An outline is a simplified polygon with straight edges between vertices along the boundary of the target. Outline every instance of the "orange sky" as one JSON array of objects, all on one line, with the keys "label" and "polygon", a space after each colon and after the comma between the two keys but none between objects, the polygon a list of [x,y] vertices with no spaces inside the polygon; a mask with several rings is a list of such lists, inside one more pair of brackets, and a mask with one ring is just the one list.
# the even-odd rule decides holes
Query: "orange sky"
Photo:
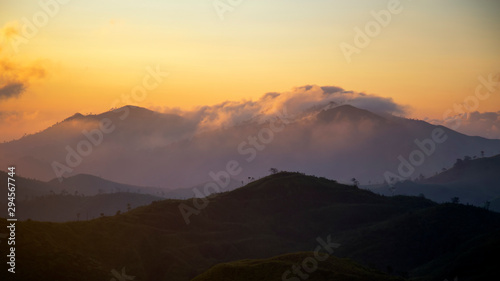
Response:
[{"label": "orange sky", "polygon": [[[43,129],[77,112],[96,113],[129,103],[144,107],[161,106],[188,108],[230,100],[257,99],[266,92],[283,91],[306,84],[333,85],[352,90],[393,98],[397,103],[411,106],[410,117],[440,118],[446,110],[473,94],[479,82],[477,77],[500,73],[499,2],[494,0],[477,1],[455,0],[433,1],[429,0],[413,1],[403,0],[391,11],[388,7],[393,0],[379,1],[271,1],[242,1],[240,5],[217,11],[213,1],[155,1],[151,0],[109,1],[68,1],[44,0],[45,6],[33,1],[0,1],[1,32],[0,37],[0,141],[9,140]],[[357,27],[363,30],[374,21],[374,14],[390,14],[391,19],[371,37],[369,45],[361,47],[347,60],[340,46],[344,43],[356,47],[355,38]],[[149,73],[147,67],[170,73],[166,77],[149,89],[143,100],[115,101],[143,84]],[[477,111],[500,111],[500,90],[478,105]],[[8,85],[23,85],[22,91],[16,91]]]}]

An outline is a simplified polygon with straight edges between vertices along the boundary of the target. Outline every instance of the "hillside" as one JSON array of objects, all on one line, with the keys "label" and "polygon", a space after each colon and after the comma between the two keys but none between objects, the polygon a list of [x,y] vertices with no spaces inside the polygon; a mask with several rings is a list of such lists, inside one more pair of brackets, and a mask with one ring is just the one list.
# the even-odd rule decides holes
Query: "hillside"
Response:
[{"label": "hillside", "polygon": [[468,160],[457,159],[453,167],[437,175],[431,177],[425,180],[424,183],[437,184],[458,184],[462,185],[466,184],[477,185],[487,185],[493,188],[496,187],[500,189],[500,174],[497,172],[500,171],[500,154],[490,157],[486,157]]},{"label": "hillside", "polygon": [[[309,275],[306,270],[302,269],[300,275],[292,273],[292,266],[302,265],[303,261],[314,259],[314,253],[310,252],[303,252],[283,255],[267,259],[253,260],[243,260],[216,265],[207,271],[191,280],[194,281],[250,281],[273,280],[295,280],[303,275],[307,280],[314,281],[328,281],[332,280],[345,281],[362,281],[369,280],[376,281],[380,280],[389,281],[404,280],[403,278],[393,277],[377,271],[363,267],[347,259],[341,259],[331,256],[327,259],[323,261],[317,262],[317,270],[312,262]],[[286,279],[281,279],[286,271],[290,271]]]},{"label": "hillside", "polygon": [[17,218],[21,220],[34,220],[39,221],[62,222],[93,219],[103,215],[110,216],[117,214],[117,212],[123,213],[130,209],[149,204],[155,201],[162,200],[162,198],[146,194],[142,194],[121,192],[121,193],[100,194],[92,196],[86,196],[64,195],[58,194],[39,197],[20,202],[18,204]]},{"label": "hillside", "polygon": [[[67,178],[61,183],[57,179],[47,182],[26,178],[16,174],[16,196],[17,218],[21,220],[29,219],[43,221],[59,222],[85,220],[99,217],[101,213],[105,215],[115,215],[118,211],[123,212],[127,209],[149,204],[154,201],[164,199],[167,191],[158,188],[134,186],[110,181],[91,175],[78,175]],[[0,202],[4,207],[7,203],[7,193],[1,192],[0,197]],[[1,182],[7,182],[7,173],[0,171],[0,178]],[[0,217],[7,217],[7,210],[5,209],[0,213]]]},{"label": "hillside", "polygon": [[469,270],[470,266],[462,263],[473,258],[482,245],[481,236],[496,232],[500,227],[500,215],[477,208],[454,204],[440,205],[419,197],[384,197],[352,186],[342,185],[327,179],[282,172],[253,182],[240,189],[210,197],[205,207],[189,217],[190,225],[186,224],[179,210],[181,204],[193,207],[193,200],[165,200],[141,207],[120,215],[87,221],[58,224],[29,221],[17,223],[19,276],[23,280],[38,280],[39,276],[57,280],[63,275],[73,280],[99,280],[112,278],[111,270],[126,268],[126,272],[140,280],[191,280],[217,264],[246,259],[265,259],[283,254],[315,250],[318,237],[340,244],[334,255],[341,258],[350,258],[364,266],[401,275],[432,281],[441,281],[453,275],[459,275],[461,280],[477,280],[478,272],[490,272],[491,264],[478,264],[474,271]]},{"label": "hillside", "polygon": [[458,159],[452,167],[434,176],[418,181],[410,181],[400,182],[394,185],[392,189],[385,185],[381,186],[367,187],[372,191],[386,195],[400,195],[423,196],[439,203],[446,202],[450,202],[452,197],[458,197],[460,201],[465,204],[470,204],[481,207],[485,206],[485,202],[491,202],[490,209],[500,212],[500,209],[494,201],[500,196],[500,161],[500,155],[495,156],[466,160]]},{"label": "hillside", "polygon": [[124,184],[107,180],[97,176],[86,174],[79,174],[74,176],[68,177],[61,181],[59,181],[56,177],[47,183],[53,187],[55,192],[60,192],[64,190],[68,193],[72,194],[74,193],[88,195],[95,195],[105,193],[123,192],[148,194],[158,196],[163,196],[166,190],[165,189]]}]

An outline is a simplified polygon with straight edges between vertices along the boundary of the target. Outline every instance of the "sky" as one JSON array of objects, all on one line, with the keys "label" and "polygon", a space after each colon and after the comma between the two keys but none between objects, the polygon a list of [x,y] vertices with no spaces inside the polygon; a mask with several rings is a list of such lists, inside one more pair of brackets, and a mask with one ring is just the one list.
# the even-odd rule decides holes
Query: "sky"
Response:
[{"label": "sky", "polygon": [[[167,107],[187,110],[205,105],[215,105],[227,101],[257,100],[267,92],[285,92],[304,85],[332,86],[389,99],[406,108],[405,116],[440,123],[449,110],[457,114],[456,105],[469,101],[469,111],[475,115],[467,120],[487,116],[494,119],[493,126],[500,124],[500,90],[488,91],[481,81],[488,80],[498,81],[500,70],[500,1],[492,0],[475,1],[457,0],[347,0],[343,1],[253,0],[106,0],[43,0],[39,1],[17,0],[0,0],[0,141],[7,141],[42,130],[76,113],[98,113],[128,104],[150,108]],[[482,99],[473,100],[477,87],[481,87]],[[480,135],[482,129],[474,133]]]}]

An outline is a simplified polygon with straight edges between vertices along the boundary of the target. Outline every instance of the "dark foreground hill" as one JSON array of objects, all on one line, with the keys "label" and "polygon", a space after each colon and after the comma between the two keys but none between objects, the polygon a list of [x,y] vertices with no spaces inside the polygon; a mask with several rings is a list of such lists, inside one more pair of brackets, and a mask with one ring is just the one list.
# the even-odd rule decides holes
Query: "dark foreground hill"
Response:
[{"label": "dark foreground hill", "polygon": [[[348,259],[342,259],[330,256],[328,259],[320,262],[316,265],[313,263],[308,264],[304,262],[315,259],[314,254],[310,252],[295,253],[283,255],[267,259],[253,260],[243,260],[221,264],[215,266],[206,272],[193,279],[193,281],[251,281],[274,280],[298,280],[295,278],[305,278],[310,281],[328,281],[332,280],[341,281],[363,281],[367,280],[376,281],[391,281],[404,280],[403,278],[393,277],[375,270],[366,268],[355,263]],[[293,272],[295,266],[301,267],[303,263],[305,264],[306,270],[302,269],[295,274]]]},{"label": "dark foreground hill", "polygon": [[[280,173],[251,183],[240,189],[210,197],[207,201],[177,200],[165,200],[134,209],[124,214],[87,221],[67,223],[18,222],[16,229],[16,279],[21,280],[109,280],[122,271],[138,280],[191,280],[216,265],[244,259],[266,259],[284,254],[315,250],[320,240],[341,244],[332,255],[342,258],[349,258],[365,267],[418,280],[441,281],[459,276],[460,281],[474,280],[494,273],[497,265],[483,253],[487,251],[499,252],[498,234],[500,230],[500,214],[489,212],[483,209],[455,204],[440,205],[423,198],[413,197],[386,197],[329,180],[295,173]],[[187,225],[179,210],[180,206],[188,206],[195,210]],[[0,229],[5,229],[6,220],[1,220]],[[6,255],[1,255],[0,263],[5,264]],[[361,276],[354,274],[352,281]],[[359,268],[353,264],[347,268]]]}]

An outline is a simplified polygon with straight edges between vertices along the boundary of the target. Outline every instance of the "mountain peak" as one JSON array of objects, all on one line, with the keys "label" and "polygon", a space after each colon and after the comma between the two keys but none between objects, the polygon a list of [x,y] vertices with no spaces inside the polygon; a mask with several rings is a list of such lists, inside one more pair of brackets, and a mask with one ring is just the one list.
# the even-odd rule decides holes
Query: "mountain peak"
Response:
[{"label": "mountain peak", "polygon": [[68,121],[77,120],[85,117],[86,116],[80,113],[75,113],[75,114],[65,119],[64,121]]},{"label": "mountain peak", "polygon": [[371,120],[381,122],[385,120],[384,118],[367,110],[362,109],[355,107],[351,105],[346,104],[321,111],[317,116],[317,119],[322,122],[328,123],[334,121],[356,121]]}]

